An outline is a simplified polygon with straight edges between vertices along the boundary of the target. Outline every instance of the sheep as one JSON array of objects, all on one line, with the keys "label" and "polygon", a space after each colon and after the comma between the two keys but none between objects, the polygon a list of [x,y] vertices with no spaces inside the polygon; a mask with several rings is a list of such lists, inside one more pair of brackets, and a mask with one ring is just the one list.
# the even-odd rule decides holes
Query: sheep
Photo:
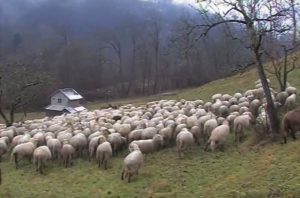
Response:
[{"label": "sheep", "polygon": [[219,94],[214,94],[211,98],[213,102],[217,101],[217,100],[222,98],[222,94],[218,93]]},{"label": "sheep", "polygon": [[283,130],[282,131],[285,145],[287,142],[287,135],[290,134],[295,141],[296,137],[295,133],[298,131],[300,131],[300,108],[296,108],[298,109],[295,109],[286,113],[283,118],[282,121],[282,126]]},{"label": "sheep", "polygon": [[99,144],[99,140],[100,136],[96,136],[98,137],[93,137],[89,142],[88,149],[89,153],[88,151],[89,155],[89,161],[91,161],[91,159],[95,156],[96,150]]},{"label": "sheep", "polygon": [[152,139],[154,136],[155,135],[157,134],[158,130],[154,127],[149,127],[143,130],[141,135],[141,139],[145,140],[148,139]]},{"label": "sheep", "polygon": [[113,154],[117,154],[122,148],[126,143],[126,138],[122,136],[120,135],[122,134],[117,133],[113,133],[109,135],[108,136],[108,143],[109,141],[112,147]]},{"label": "sheep", "polygon": [[52,138],[48,138],[46,142],[46,144],[50,150],[51,152],[51,153],[53,159],[57,159],[59,155],[62,145],[60,141],[58,139]]},{"label": "sheep", "polygon": [[195,141],[196,144],[199,145],[200,145],[200,139],[203,135],[202,136],[202,132],[199,126],[193,126],[190,130],[190,131],[193,135],[193,137]]},{"label": "sheep", "polygon": [[211,131],[218,126],[217,120],[214,118],[213,118],[209,120],[204,123],[203,134],[204,143],[205,142],[206,142],[211,134]]},{"label": "sheep", "polygon": [[63,145],[61,149],[60,153],[62,157],[65,168],[66,168],[71,165],[73,164],[72,160],[75,155],[75,149],[67,140],[63,142]]},{"label": "sheep", "polygon": [[104,136],[100,136],[99,141],[99,146],[97,147],[96,154],[96,159],[98,163],[98,167],[99,169],[101,165],[104,164],[104,169],[107,169],[107,165],[109,160],[112,156],[112,149],[111,145],[106,139]]},{"label": "sheep", "polygon": [[234,128],[235,140],[236,143],[240,142],[244,136],[244,132],[245,128],[248,128],[252,122],[252,116],[248,115],[240,115],[234,119],[233,128]]},{"label": "sheep", "polygon": [[11,159],[13,159],[14,157],[15,165],[16,169],[18,169],[18,163],[22,158],[26,157],[30,160],[28,161],[31,162],[32,155],[34,151],[34,150],[37,146],[37,140],[33,138],[31,138],[29,142],[17,145],[17,146],[13,148],[11,155]]},{"label": "sheep", "polygon": [[184,154],[183,153],[189,146],[193,145],[194,141],[193,134],[190,132],[185,128],[177,135],[176,140],[176,146],[179,158],[183,157]]},{"label": "sheep", "polygon": [[280,102],[282,106],[283,104],[284,106],[286,99],[287,99],[289,95],[288,92],[284,91],[280,92],[276,95],[276,101]]},{"label": "sheep", "polygon": [[149,154],[155,152],[157,152],[163,145],[163,137],[161,135],[157,134],[151,139],[143,140],[136,140],[132,142],[129,145],[129,149],[133,143],[138,145],[140,149],[143,154]]},{"label": "sheep", "polygon": [[139,140],[142,139],[142,135],[143,129],[136,129],[132,131],[131,131],[128,136],[128,143],[129,143],[135,140]]},{"label": "sheep", "polygon": [[164,139],[164,143],[166,146],[170,146],[173,136],[174,131],[176,124],[174,123],[167,126],[167,127],[160,130],[159,133],[163,138]]},{"label": "sheep", "polygon": [[51,159],[52,156],[50,150],[47,146],[39,146],[41,147],[36,148],[33,153],[33,157],[34,163],[36,167],[36,171],[39,171],[41,175],[42,173],[43,175],[43,170],[45,166],[45,162],[50,159]]},{"label": "sheep", "polygon": [[215,128],[214,128],[206,145],[204,150],[206,151],[208,150],[208,146],[210,145],[210,149],[213,151],[218,147],[223,150],[223,147],[228,135],[229,135],[229,123],[227,121],[223,121],[225,122],[221,125]]},{"label": "sheep", "polygon": [[8,137],[10,141],[11,143],[11,141],[15,135],[15,128],[11,127],[10,127],[5,130],[1,132],[0,137]]},{"label": "sheep", "polygon": [[284,106],[285,106],[287,110],[289,110],[293,109],[294,105],[295,107],[296,101],[296,94],[293,94],[288,97],[287,98]]},{"label": "sheep", "polygon": [[77,134],[70,139],[70,143],[75,149],[78,155],[82,155],[84,150],[85,149],[86,149],[88,144],[87,139],[85,135],[81,133],[79,133]]},{"label": "sheep", "polygon": [[295,94],[296,96],[297,92],[297,88],[289,86],[290,87],[287,87],[285,91],[290,95]]},{"label": "sheep", "polygon": [[142,166],[144,162],[144,156],[139,147],[137,144],[131,143],[130,152],[125,158],[123,162],[123,167],[121,175],[121,180],[125,180],[123,179],[127,177],[128,179],[128,183],[132,182],[131,181],[131,177],[134,175],[138,175],[138,172],[139,170]]}]

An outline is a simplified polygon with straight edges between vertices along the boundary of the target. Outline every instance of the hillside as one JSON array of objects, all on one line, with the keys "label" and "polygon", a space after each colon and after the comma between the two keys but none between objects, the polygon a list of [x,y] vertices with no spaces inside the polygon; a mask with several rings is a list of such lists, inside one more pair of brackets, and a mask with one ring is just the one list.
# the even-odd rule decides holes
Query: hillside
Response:
[{"label": "hillside", "polygon": [[[202,147],[194,146],[183,159],[178,159],[174,148],[169,148],[148,156],[143,167],[140,172],[139,176],[134,178],[131,184],[120,180],[122,161],[127,153],[126,150],[113,159],[108,170],[98,169],[96,163],[89,163],[87,159],[77,159],[72,168],[64,169],[61,162],[49,162],[44,176],[39,175],[27,161],[21,161],[19,170],[15,170],[13,162],[6,159],[0,164],[3,171],[3,184],[0,188],[0,197],[122,197],[206,197],[251,197],[255,198],[262,197],[300,197],[300,161],[299,148],[300,140],[294,141],[290,140],[286,146],[277,142],[269,145],[259,150],[247,150],[243,144],[238,150],[233,144],[233,136],[227,143],[225,152],[203,152]],[[137,104],[160,99],[179,99],[184,98],[189,100],[196,99],[208,100],[213,93],[232,93],[252,88],[257,77],[255,70],[250,70],[243,73],[209,83],[201,87],[177,91],[174,95],[164,96],[155,96],[117,101],[113,104],[130,103]],[[289,83],[300,90],[300,68],[290,74]],[[106,104],[97,102],[88,104],[89,109],[98,108]]]}]

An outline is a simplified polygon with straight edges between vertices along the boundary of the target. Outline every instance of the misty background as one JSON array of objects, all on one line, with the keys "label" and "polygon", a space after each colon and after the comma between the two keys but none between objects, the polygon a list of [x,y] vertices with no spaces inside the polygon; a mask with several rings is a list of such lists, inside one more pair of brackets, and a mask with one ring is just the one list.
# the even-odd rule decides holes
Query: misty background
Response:
[{"label": "misty background", "polygon": [[[138,0],[15,0],[4,1],[0,0],[0,64],[23,64],[36,70],[46,72],[51,76],[50,83],[37,95],[32,108],[40,108],[48,104],[50,95],[55,89],[69,87],[74,88],[84,96],[89,101],[107,98],[111,99],[125,97],[155,94],[180,88],[198,86],[215,79],[226,76],[247,66],[251,59],[249,51],[238,41],[228,37],[228,26],[213,29],[211,33],[205,37],[200,37],[196,30],[191,31],[191,24],[198,25],[202,19],[195,8],[187,4],[177,4],[169,0],[146,1]],[[237,34],[244,35],[243,31],[237,27],[230,27]]]}]

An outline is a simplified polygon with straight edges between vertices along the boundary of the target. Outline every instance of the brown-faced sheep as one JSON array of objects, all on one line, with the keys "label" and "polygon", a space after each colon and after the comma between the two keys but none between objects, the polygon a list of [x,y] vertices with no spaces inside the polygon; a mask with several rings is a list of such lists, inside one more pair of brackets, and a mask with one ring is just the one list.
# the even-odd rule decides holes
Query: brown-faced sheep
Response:
[{"label": "brown-faced sheep", "polygon": [[282,120],[282,124],[283,130],[282,130],[284,141],[284,143],[287,143],[287,138],[288,134],[291,134],[292,137],[295,141],[296,137],[295,133],[298,131],[300,131],[300,108],[297,108],[297,109],[287,112],[284,116]]}]

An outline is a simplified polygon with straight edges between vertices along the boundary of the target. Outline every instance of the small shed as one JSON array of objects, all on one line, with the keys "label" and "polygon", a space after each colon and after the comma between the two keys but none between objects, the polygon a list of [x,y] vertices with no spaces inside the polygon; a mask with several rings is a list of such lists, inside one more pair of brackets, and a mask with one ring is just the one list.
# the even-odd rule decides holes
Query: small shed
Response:
[{"label": "small shed", "polygon": [[81,105],[83,98],[78,92],[71,88],[63,88],[65,89],[60,89],[56,91],[50,96],[51,100],[51,104],[46,107],[45,106],[46,115],[48,116],[52,116],[59,115],[65,113],[73,113],[80,112],[86,110],[86,108]]}]

